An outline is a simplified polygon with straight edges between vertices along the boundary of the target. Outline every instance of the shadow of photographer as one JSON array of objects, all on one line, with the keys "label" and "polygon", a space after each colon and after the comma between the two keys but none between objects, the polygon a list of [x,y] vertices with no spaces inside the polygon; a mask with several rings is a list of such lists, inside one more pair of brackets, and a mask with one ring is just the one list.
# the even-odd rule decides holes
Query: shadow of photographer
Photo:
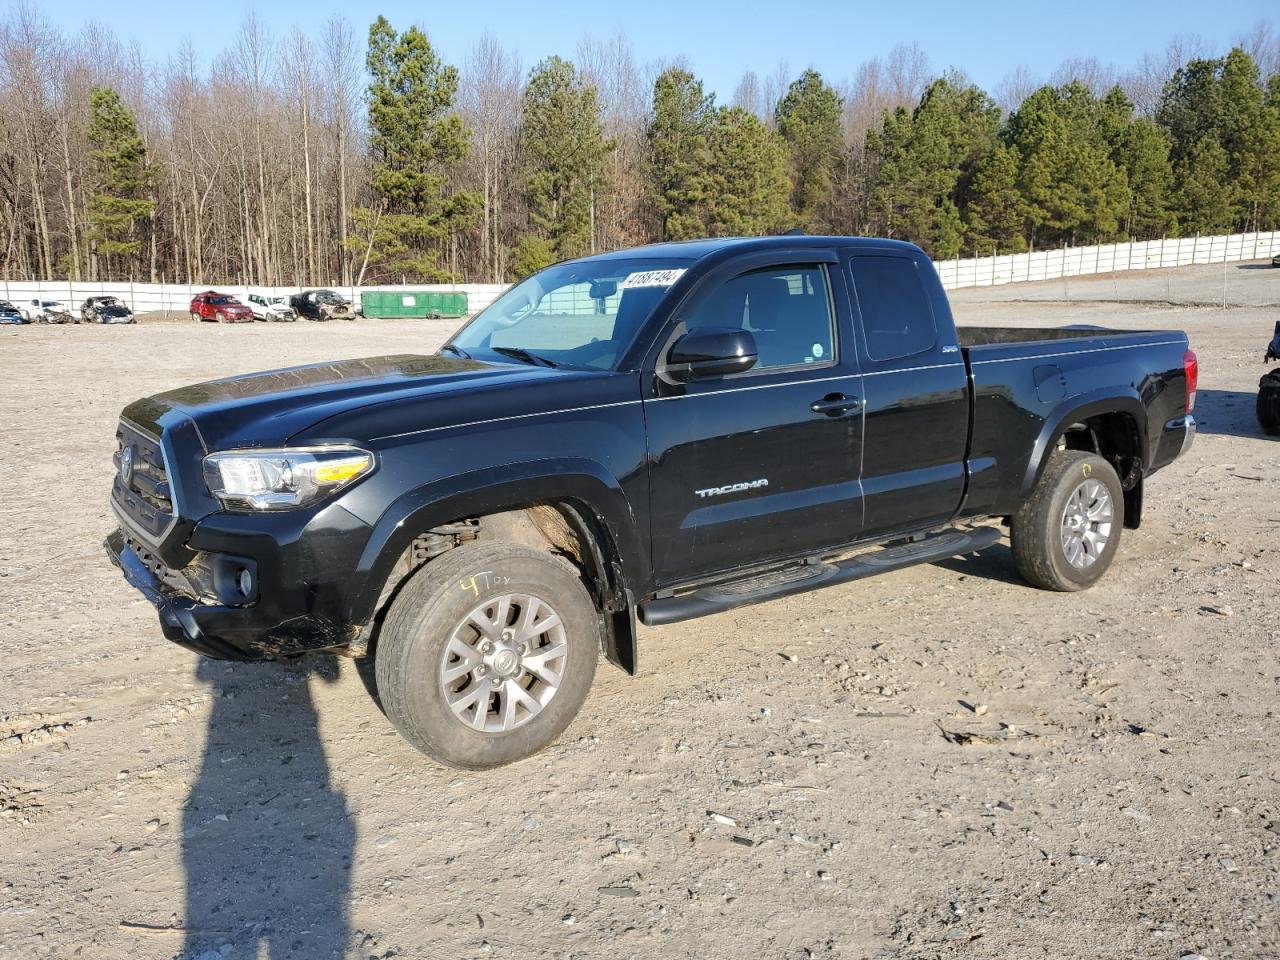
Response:
[{"label": "shadow of photographer", "polygon": [[236,664],[200,659],[195,676],[210,685],[214,696],[200,772],[183,810],[182,854],[186,877],[186,940],[179,956],[193,960],[219,960],[226,957],[306,958],[310,960],[344,956],[349,941],[348,908],[355,827],[342,792],[332,784],[319,732],[309,679],[335,682],[339,665],[331,658],[307,657],[298,668],[269,664]]}]

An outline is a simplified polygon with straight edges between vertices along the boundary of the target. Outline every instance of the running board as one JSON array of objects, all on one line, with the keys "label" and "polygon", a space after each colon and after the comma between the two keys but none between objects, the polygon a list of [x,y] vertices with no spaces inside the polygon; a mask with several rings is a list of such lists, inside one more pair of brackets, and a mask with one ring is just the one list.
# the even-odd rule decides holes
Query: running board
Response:
[{"label": "running board", "polygon": [[837,562],[810,562],[774,570],[741,580],[710,585],[685,594],[645,601],[638,606],[641,623],[651,626],[666,625],[773,599],[881,574],[908,567],[985,549],[1000,540],[1001,532],[994,527],[979,527],[968,530],[949,529],[917,541],[886,548]]}]

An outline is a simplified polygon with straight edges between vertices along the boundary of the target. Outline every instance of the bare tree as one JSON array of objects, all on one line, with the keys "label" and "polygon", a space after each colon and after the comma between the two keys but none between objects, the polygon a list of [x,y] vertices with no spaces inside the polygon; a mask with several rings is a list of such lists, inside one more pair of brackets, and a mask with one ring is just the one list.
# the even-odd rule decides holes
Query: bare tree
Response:
[{"label": "bare tree", "polygon": [[1016,112],[1026,98],[1043,84],[1024,64],[1005,75],[997,85],[992,96],[1006,115]]},{"label": "bare tree", "polygon": [[925,52],[916,42],[897,44],[891,49],[886,62],[886,77],[888,92],[896,106],[917,102],[932,79],[936,75]]},{"label": "bare tree", "polygon": [[732,106],[739,107],[764,120],[770,111],[766,109],[765,102],[760,80],[755,70],[748,69],[743,74],[736,86],[731,101]]},{"label": "bare tree", "polygon": [[1055,86],[1064,86],[1073,82],[1081,84],[1088,89],[1096,96],[1100,97],[1117,84],[1120,76],[1114,65],[1104,64],[1094,57],[1075,57],[1062,61],[1050,78],[1050,83]]},{"label": "bare tree", "polygon": [[490,34],[485,34],[476,45],[463,68],[460,87],[460,106],[473,135],[472,159],[479,167],[483,208],[480,222],[479,275],[498,283],[505,278],[510,239],[505,229],[504,217],[513,187],[514,159],[518,141],[519,107],[522,97],[522,68],[516,55],[507,51]]},{"label": "bare tree", "polygon": [[646,195],[641,171],[644,149],[644,132],[651,88],[642,78],[642,72],[635,59],[630,40],[621,32],[604,41],[587,34],[578,41],[577,62],[583,78],[597,88],[606,135],[615,145],[608,159],[606,185],[594,205],[593,247],[607,249],[631,245],[650,235],[650,217],[645,209]]},{"label": "bare tree", "polygon": [[1264,79],[1276,74],[1280,74],[1280,35],[1270,21],[1259,19],[1237,37],[1234,44],[1247,52],[1258,65]]},{"label": "bare tree", "polygon": [[1210,48],[1199,35],[1178,35],[1168,42],[1163,52],[1159,54],[1147,53],[1142,56],[1135,68],[1124,75],[1120,82],[1139,114],[1147,116],[1154,115],[1166,85],[1178,68],[1190,60],[1208,55]]},{"label": "bare tree", "polygon": [[351,266],[348,254],[349,178],[349,154],[355,149],[357,96],[360,72],[360,57],[353,29],[347,19],[334,15],[327,24],[324,33],[324,72],[328,130],[333,143],[331,147],[333,178],[336,182],[333,200],[336,207],[332,220],[336,228],[337,275],[344,285],[351,283]]},{"label": "bare tree", "polygon": [[794,77],[785,61],[779,61],[772,73],[764,79],[763,96],[767,123],[772,126],[776,124],[776,111],[779,103],[785,95]]}]

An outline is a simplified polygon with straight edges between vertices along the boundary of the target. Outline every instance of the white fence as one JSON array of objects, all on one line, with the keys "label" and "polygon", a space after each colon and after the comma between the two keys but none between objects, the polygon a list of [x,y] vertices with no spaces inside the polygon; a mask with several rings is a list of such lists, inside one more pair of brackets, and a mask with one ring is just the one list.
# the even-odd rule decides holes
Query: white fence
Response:
[{"label": "white fence", "polygon": [[[1129,243],[1055,249],[1029,253],[935,262],[944,287],[950,289],[1058,279],[1066,277],[1270,258],[1280,252],[1280,231],[1223,236],[1178,238]],[[162,311],[184,315],[194,294],[210,287],[200,284],[102,283],[60,281],[0,281],[0,299],[17,301],[43,298],[59,300],[76,310],[85,297],[107,293],[123,298],[136,313]],[[411,290],[467,292],[470,313],[487,307],[507,286],[500,284],[424,284],[403,286],[331,287],[359,305],[363,291],[392,291]],[[254,291],[270,296],[284,296],[298,292],[300,287],[253,287]],[[215,289],[243,297],[247,289],[227,284]]]},{"label": "white fence", "polygon": [[[210,289],[209,285],[134,283],[127,282],[17,281],[0,280],[0,298],[16,303],[36,299],[49,299],[61,301],[69,307],[78,310],[82,302],[90,296],[107,294],[120,297],[137,313],[165,311],[185,315],[194,294]],[[420,284],[353,287],[334,286],[328,287],[360,306],[362,293],[369,291],[425,291],[466,292],[469,312],[475,312],[489,305],[507,286],[500,284]],[[300,292],[300,287],[246,287],[233,285],[214,285],[212,289],[243,298],[250,291],[268,296],[286,296]]]},{"label": "white fence", "polygon": [[1270,258],[1280,252],[1280,231],[1225,236],[1193,237],[1046,250],[1029,253],[935,262],[945,289],[1058,279],[1066,277]]}]

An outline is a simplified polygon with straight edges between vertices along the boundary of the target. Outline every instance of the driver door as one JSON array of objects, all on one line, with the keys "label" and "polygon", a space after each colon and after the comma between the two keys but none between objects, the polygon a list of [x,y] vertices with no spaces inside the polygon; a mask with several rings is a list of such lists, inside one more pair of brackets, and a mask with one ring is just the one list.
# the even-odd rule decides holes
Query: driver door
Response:
[{"label": "driver door", "polygon": [[[810,552],[856,539],[862,527],[861,461],[862,455],[861,374],[842,318],[848,318],[847,293],[833,256],[806,250],[804,259],[760,264],[758,257],[740,269],[709,276],[675,320],[653,362],[652,394],[644,400],[650,458],[652,560],[657,584],[671,584],[769,560]],[[674,384],[663,381],[660,363],[682,331],[700,326],[740,328],[750,331],[757,344],[758,363],[745,372]]]}]

